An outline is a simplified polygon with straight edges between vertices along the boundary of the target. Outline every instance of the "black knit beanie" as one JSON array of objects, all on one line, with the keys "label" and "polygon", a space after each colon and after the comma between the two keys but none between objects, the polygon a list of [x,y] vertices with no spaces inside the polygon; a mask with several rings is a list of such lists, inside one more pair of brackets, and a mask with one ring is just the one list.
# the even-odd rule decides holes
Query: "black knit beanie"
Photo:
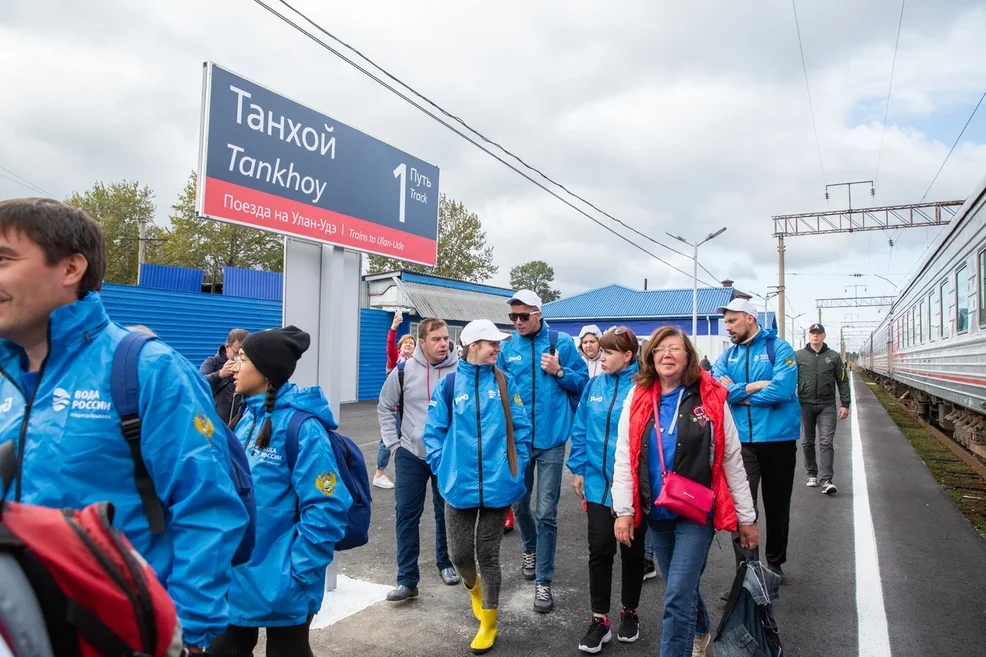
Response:
[{"label": "black knit beanie", "polygon": [[241,348],[260,373],[276,388],[283,386],[294,373],[297,362],[310,345],[310,335],[292,325],[281,328],[274,328],[249,334],[241,343]]}]

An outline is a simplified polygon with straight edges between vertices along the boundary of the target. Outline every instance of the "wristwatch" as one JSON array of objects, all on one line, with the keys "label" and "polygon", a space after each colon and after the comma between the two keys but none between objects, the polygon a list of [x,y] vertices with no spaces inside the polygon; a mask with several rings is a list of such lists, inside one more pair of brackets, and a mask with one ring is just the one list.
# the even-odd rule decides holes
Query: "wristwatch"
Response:
[{"label": "wristwatch", "polygon": [[556,373],[556,377],[561,378],[565,377],[565,370],[561,367]]}]

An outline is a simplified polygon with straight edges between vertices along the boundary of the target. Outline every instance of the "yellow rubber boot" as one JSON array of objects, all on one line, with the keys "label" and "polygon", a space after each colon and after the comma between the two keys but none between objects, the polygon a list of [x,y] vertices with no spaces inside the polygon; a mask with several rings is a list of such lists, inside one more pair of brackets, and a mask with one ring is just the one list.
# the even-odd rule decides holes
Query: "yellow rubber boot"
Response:
[{"label": "yellow rubber boot", "polygon": [[480,627],[470,646],[474,654],[482,654],[488,651],[493,647],[497,633],[497,621],[498,609],[480,609]]},{"label": "yellow rubber boot", "polygon": [[[477,573],[475,584],[472,589],[466,586],[466,590],[470,592],[472,608],[474,616],[477,620],[481,620],[482,604],[482,591],[480,577]],[[464,581],[463,584],[465,586]]]}]

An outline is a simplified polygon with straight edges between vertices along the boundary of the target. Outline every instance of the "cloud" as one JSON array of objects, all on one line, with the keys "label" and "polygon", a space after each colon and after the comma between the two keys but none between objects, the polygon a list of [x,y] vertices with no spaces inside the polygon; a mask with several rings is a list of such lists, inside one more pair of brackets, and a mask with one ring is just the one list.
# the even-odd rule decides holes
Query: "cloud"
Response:
[{"label": "cloud", "polygon": [[[776,281],[777,248],[770,216],[844,207],[845,189],[834,189],[826,203],[823,183],[873,178],[883,139],[876,199],[863,187],[853,188],[853,205],[916,202],[925,191],[986,83],[986,9],[974,1],[906,7],[886,134],[881,135],[899,6],[898,1],[798,3],[824,179],[812,129],[793,14],[783,3],[726,4],[705,0],[688,3],[503,2],[480,9],[471,3],[370,1],[340,6],[297,0],[298,7],[448,109],[640,232],[687,253],[689,248],[664,235],[668,231],[693,241],[724,225],[728,231],[700,249],[700,262],[716,275],[764,296]],[[556,269],[556,286],[567,294],[606,284],[690,287],[692,281],[596,225],[389,93],[248,0],[154,3],[96,0],[78,6],[52,0],[15,0],[0,7],[0,59],[5,75],[5,102],[0,105],[0,164],[61,197],[101,180],[138,179],[157,191],[158,221],[163,221],[197,159],[202,62],[209,59],[441,167],[441,189],[481,215],[500,267],[495,282],[507,285],[511,266],[542,258]],[[787,241],[788,307],[813,317],[815,298],[847,295],[846,285],[865,281],[868,293],[887,291],[876,273],[898,281],[919,258],[935,231],[905,230],[891,251],[885,233],[792,238]],[[965,198],[986,171],[986,144],[967,139],[952,155],[928,198]],[[586,208],[594,217],[687,273],[691,260],[635,235]],[[30,192],[0,176],[0,197]],[[855,271],[871,276],[860,280],[844,276]],[[825,311],[838,321],[842,311]]]}]

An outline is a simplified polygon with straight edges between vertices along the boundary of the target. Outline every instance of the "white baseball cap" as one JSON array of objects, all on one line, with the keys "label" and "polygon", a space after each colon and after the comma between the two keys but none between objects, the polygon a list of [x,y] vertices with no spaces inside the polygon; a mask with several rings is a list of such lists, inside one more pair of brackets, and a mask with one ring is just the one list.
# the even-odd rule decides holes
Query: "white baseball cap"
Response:
[{"label": "white baseball cap", "polygon": [[728,303],[728,305],[717,308],[716,312],[722,314],[728,311],[737,312],[743,312],[751,315],[756,319],[758,316],[758,310],[756,305],[749,299],[735,298]]},{"label": "white baseball cap", "polygon": [[460,338],[461,343],[466,346],[478,341],[483,340],[497,342],[510,338],[510,334],[500,331],[493,322],[487,319],[478,319],[467,324],[461,331]]},{"label": "white baseball cap", "polygon": [[533,291],[524,289],[516,292],[514,294],[506,303],[511,304],[515,302],[534,307],[541,311],[542,307],[542,299]]}]

